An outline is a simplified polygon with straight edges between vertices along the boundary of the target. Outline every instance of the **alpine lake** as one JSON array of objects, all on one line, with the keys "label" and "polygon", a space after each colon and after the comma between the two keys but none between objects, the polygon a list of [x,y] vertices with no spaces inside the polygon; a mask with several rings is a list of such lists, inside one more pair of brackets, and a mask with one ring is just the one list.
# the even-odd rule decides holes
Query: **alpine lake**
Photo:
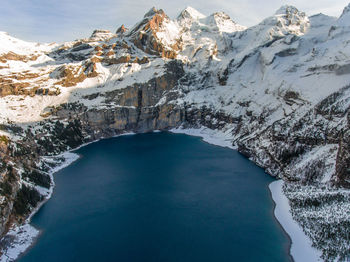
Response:
[{"label": "alpine lake", "polygon": [[273,215],[274,205],[268,186],[274,179],[236,151],[202,142],[201,138],[165,132],[122,136],[104,140],[91,144],[74,151],[82,157],[71,165],[54,174],[56,185],[51,199],[34,215],[31,224],[41,231],[36,243],[18,260],[22,262],[36,261],[139,261],[239,261],[280,262],[291,261],[289,254],[290,240]]}]

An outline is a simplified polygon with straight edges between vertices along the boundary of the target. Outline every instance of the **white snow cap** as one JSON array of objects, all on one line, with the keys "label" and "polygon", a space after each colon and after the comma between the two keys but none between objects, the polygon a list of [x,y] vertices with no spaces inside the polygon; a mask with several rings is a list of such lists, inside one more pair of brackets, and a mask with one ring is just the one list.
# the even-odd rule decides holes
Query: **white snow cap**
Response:
[{"label": "white snow cap", "polygon": [[205,19],[205,24],[210,25],[215,27],[221,32],[232,32],[241,31],[246,29],[246,27],[240,25],[231,20],[231,19],[226,13],[222,12],[217,12],[209,16]]},{"label": "white snow cap", "polygon": [[296,7],[289,5],[285,5],[281,6],[276,12],[275,15],[292,14],[298,14],[299,12],[299,11]]},{"label": "white snow cap", "polygon": [[191,7],[188,6],[182,11],[178,17],[179,19],[183,18],[192,19],[199,19],[207,17],[195,9]]},{"label": "white snow cap", "polygon": [[341,16],[348,14],[350,11],[350,2],[344,9],[342,15]]},{"label": "white snow cap", "polygon": [[309,19],[304,12],[299,11],[296,7],[288,5],[284,5],[276,11],[275,16],[271,16],[273,17],[267,19],[266,21],[273,21],[273,23],[277,22],[276,26],[277,25],[282,28],[288,32],[293,34],[300,35],[304,34],[309,27],[310,26]]},{"label": "white snow cap", "polygon": [[338,22],[339,25],[347,26],[350,25],[350,4],[346,6],[343,11],[342,15],[339,17]]},{"label": "white snow cap", "polygon": [[46,51],[50,50],[54,46],[49,47],[51,46],[47,44],[41,44],[34,42],[27,42],[13,37],[6,32],[4,32],[0,31],[0,54],[8,53],[9,52],[13,52],[20,55],[28,55],[33,53],[36,51]]}]

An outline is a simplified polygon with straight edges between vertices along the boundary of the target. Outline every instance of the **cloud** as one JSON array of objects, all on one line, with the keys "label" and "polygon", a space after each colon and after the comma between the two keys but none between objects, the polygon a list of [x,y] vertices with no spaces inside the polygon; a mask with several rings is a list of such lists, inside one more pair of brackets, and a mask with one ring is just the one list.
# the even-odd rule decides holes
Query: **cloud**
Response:
[{"label": "cloud", "polygon": [[260,1],[256,0],[219,0],[215,1],[201,0],[193,0],[189,1],[181,0],[174,1],[162,0],[135,1],[125,0],[46,0],[33,0],[29,1],[19,0],[2,0],[2,7],[0,10],[0,31],[6,31],[15,36],[27,40],[49,42],[55,41],[59,42],[73,40],[77,38],[86,37],[90,35],[93,30],[98,28],[107,29],[114,31],[122,24],[129,26],[133,25],[142,18],[144,14],[153,6],[157,8],[162,8],[172,18],[176,17],[179,12],[187,6],[191,6],[203,13],[207,15],[217,11],[223,11],[231,16],[233,20],[241,24],[249,26],[256,24],[265,18],[273,14],[281,5],[290,4],[305,12],[310,15],[322,12],[329,15],[335,16],[339,16],[349,0],[326,0],[318,0],[316,4],[310,1],[298,0],[283,1],[279,0]]}]

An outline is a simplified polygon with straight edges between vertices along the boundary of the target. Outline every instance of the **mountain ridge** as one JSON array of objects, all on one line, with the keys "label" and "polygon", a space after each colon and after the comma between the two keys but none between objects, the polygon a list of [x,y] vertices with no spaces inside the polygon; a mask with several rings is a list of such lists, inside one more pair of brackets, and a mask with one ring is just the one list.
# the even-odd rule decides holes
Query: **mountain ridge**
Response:
[{"label": "mountain ridge", "polygon": [[[315,247],[322,251],[324,261],[345,260],[349,255],[348,238],[350,218],[347,214],[350,196],[350,147],[349,117],[350,99],[350,48],[347,40],[350,33],[346,23],[347,7],[339,19],[319,15],[308,17],[293,6],[283,6],[275,14],[252,27],[246,28],[235,23],[224,12],[205,16],[192,8],[185,8],[176,19],[170,19],[163,11],[153,8],[145,14],[142,20],[129,29],[121,27],[114,33],[104,30],[95,30],[90,37],[61,44],[48,44],[26,43],[1,33],[0,37],[6,45],[0,46],[0,125],[1,187],[2,201],[0,231],[4,234],[12,223],[22,223],[28,215],[47,195],[53,183],[47,176],[49,165],[41,156],[56,155],[89,142],[127,132],[145,132],[183,127],[184,128],[205,127],[217,131],[236,148],[271,175],[285,180],[284,192],[290,201],[293,218],[301,225]],[[333,232],[340,232],[335,238]],[[28,152],[34,153],[27,158]]]}]

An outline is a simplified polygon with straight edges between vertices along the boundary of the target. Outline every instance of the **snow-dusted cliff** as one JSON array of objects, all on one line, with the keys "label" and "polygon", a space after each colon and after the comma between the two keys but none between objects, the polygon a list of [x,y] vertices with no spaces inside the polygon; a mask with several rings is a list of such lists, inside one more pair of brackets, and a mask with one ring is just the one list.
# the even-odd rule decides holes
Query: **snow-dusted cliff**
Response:
[{"label": "snow-dusted cliff", "polygon": [[207,127],[221,134],[224,139],[272,175],[285,180],[284,192],[291,204],[293,217],[302,227],[313,243],[323,254],[323,260],[345,260],[349,255],[350,216],[349,211],[350,189],[350,112],[350,7],[346,7],[339,19],[320,14],[309,17],[293,7],[284,5],[272,16],[249,28],[237,24],[227,15],[221,12],[206,16],[189,7],[182,11],[177,18],[172,20],[161,10],[151,9],[138,24],[127,30],[123,25],[114,33],[102,30],[95,30],[91,37],[59,45],[55,44],[47,45],[25,42],[0,32],[0,167],[1,207],[0,230],[3,234],[11,223],[21,223],[49,191],[51,180],[47,173],[50,163],[40,157],[46,155],[55,155],[90,141],[126,132],[142,132],[171,129],[175,127],[194,128]]}]

